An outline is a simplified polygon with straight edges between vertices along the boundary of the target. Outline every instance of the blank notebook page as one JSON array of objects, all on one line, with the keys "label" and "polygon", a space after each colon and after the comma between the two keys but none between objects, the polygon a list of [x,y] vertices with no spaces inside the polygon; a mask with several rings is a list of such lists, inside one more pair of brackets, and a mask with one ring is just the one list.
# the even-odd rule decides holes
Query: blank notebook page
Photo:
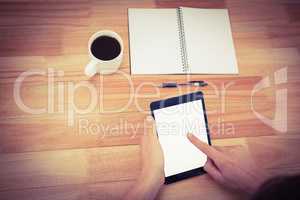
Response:
[{"label": "blank notebook page", "polygon": [[182,7],[182,8],[186,46],[189,70],[192,73],[219,74],[234,74],[238,73],[238,69],[232,37],[229,17],[227,9],[203,9]]},{"label": "blank notebook page", "polygon": [[177,14],[176,9],[128,9],[129,23],[130,50],[131,68],[131,74],[159,74],[182,73],[180,50],[180,45],[178,37],[178,33]]}]

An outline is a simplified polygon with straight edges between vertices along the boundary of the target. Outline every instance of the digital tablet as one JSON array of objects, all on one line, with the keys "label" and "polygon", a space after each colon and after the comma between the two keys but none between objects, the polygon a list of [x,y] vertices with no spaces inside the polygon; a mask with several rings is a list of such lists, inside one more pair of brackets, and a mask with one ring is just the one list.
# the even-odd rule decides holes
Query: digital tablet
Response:
[{"label": "digital tablet", "polygon": [[187,133],[192,133],[202,141],[210,145],[211,145],[207,119],[205,108],[204,100],[202,92],[197,92],[167,99],[153,102],[150,105],[152,116],[154,117],[159,141],[162,147],[164,158],[164,162],[165,184],[167,184],[193,176],[205,173],[203,167],[208,157],[192,144],[186,137]]}]

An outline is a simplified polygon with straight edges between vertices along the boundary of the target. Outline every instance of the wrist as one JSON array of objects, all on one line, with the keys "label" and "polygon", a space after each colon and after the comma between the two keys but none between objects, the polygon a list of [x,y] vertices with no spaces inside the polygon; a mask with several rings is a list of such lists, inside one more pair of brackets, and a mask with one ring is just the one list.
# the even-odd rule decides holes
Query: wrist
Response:
[{"label": "wrist", "polygon": [[158,172],[146,170],[142,170],[140,175],[139,182],[141,182],[141,184],[147,186],[147,187],[151,187],[155,186],[160,187],[164,184],[164,172],[162,171],[158,171]]},{"label": "wrist", "polygon": [[248,188],[248,193],[251,194],[255,193],[261,186],[266,180],[267,178],[267,174],[263,173],[257,173],[252,180],[252,181],[249,182],[251,183]]},{"label": "wrist", "polygon": [[137,196],[141,198],[141,199],[145,199],[150,200],[154,199],[164,182],[163,182],[161,178],[154,173],[148,173],[148,171],[142,170],[142,171],[136,183],[133,192],[134,190],[135,197]]},{"label": "wrist", "polygon": [[125,199],[131,200],[132,199],[138,199],[151,200],[155,199],[156,196],[164,182],[161,180],[164,180],[159,177],[161,176],[154,176],[157,174],[153,173],[148,173],[148,171],[142,170],[142,171],[133,187],[131,188],[129,192],[125,197]]}]

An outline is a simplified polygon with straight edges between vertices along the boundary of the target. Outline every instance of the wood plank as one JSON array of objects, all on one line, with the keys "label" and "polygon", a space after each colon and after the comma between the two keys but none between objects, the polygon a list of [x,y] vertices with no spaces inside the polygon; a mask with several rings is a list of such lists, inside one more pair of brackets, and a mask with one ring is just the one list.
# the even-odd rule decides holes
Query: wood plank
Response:
[{"label": "wood plank", "polygon": [[[97,91],[97,96],[92,96],[88,88],[84,87],[79,88],[71,98],[68,89],[63,90],[62,101],[59,95],[59,81],[53,86],[54,94],[53,98],[48,99],[48,86],[46,80],[41,80],[31,76],[32,80],[25,83],[22,89],[22,102],[33,109],[46,108],[42,114],[32,114],[22,110],[13,98],[13,90],[10,83],[6,83],[0,86],[0,90],[7,94],[0,97],[0,101],[4,106],[0,108],[2,115],[0,124],[3,128],[0,152],[16,152],[50,150],[68,148],[77,148],[132,144],[138,144],[136,136],[140,136],[144,130],[144,118],[149,114],[149,105],[152,101],[199,90],[198,88],[160,89],[152,85],[159,85],[161,79],[151,84],[150,77],[144,78],[137,77],[133,79],[133,86],[134,94],[130,93],[131,89],[126,84],[126,80],[120,79],[115,75],[99,81],[94,79],[90,84]],[[273,135],[275,131],[261,122],[254,114],[251,107],[251,90],[260,79],[259,77],[244,77],[242,78],[208,78],[209,87],[203,88],[205,97],[210,129],[213,138],[224,138],[263,135]],[[263,115],[271,118],[274,114],[273,108],[275,99],[268,97],[274,91],[270,88],[255,94],[253,103],[256,111]],[[87,108],[94,97],[98,101],[93,108],[82,113],[77,113],[74,107],[70,107],[73,103],[77,110]],[[258,128],[254,133],[250,128],[254,126]],[[181,77],[178,81],[184,81],[186,77]],[[62,82],[65,89],[67,82]],[[105,87],[101,88],[104,83]],[[101,91],[103,88],[103,96]]]},{"label": "wood plank", "polygon": [[0,186],[0,191],[32,188],[45,187],[51,187],[61,185],[79,184],[88,183],[104,182],[113,181],[130,180],[134,179],[138,173],[139,169],[139,147],[135,145],[131,146],[114,147],[100,148],[96,148],[72,150],[65,150],[38,152],[10,154],[0,154],[0,170],[1,179]]},{"label": "wood plank", "polygon": [[[52,187],[27,189],[23,190],[10,191],[0,192],[2,200],[18,199],[21,198],[25,200],[49,200],[53,199],[68,200],[75,200],[79,199],[94,200],[106,200],[104,199],[117,200],[121,199],[131,187],[135,184],[134,180],[130,181],[123,181],[115,182],[99,183],[84,185],[69,185]],[[226,190],[213,182],[206,174],[200,178],[192,178],[188,181],[184,181],[163,187],[158,195],[157,199],[182,199],[186,198],[191,199],[199,199],[200,196],[201,199],[208,200],[220,197],[225,200],[244,199],[242,195],[237,193],[233,195],[230,191]],[[181,191],[177,193],[174,193],[174,190]],[[205,188],[200,186],[205,185]]]},{"label": "wood plank", "polygon": [[[230,0],[197,1],[135,0],[116,1],[106,0],[96,1],[76,0],[48,1],[20,0],[0,1],[0,188],[1,199],[89,199],[120,199],[133,184],[139,170],[139,149],[137,145],[109,147],[113,145],[138,144],[142,131],[142,125],[128,132],[119,120],[123,120],[135,125],[142,124],[144,118],[149,112],[148,105],[150,101],[180,94],[189,91],[169,90],[160,91],[160,95],[155,96],[155,89],[150,86],[142,87],[139,95],[134,96],[135,100],[125,110],[115,113],[103,113],[126,104],[130,93],[125,77],[117,74],[103,77],[104,83],[99,82],[100,75],[89,79],[83,75],[83,69],[89,59],[87,53],[87,42],[90,35],[101,29],[110,29],[119,33],[124,41],[124,59],[120,69],[126,76],[130,74],[127,7],[158,7],[162,8],[184,6],[208,8],[229,8],[233,35],[240,72],[239,76],[224,76],[194,75],[190,77],[182,76],[132,76],[134,91],[143,83],[152,82],[156,84],[167,81],[183,81],[201,79],[206,80],[216,85],[219,92],[224,83],[235,82],[227,91],[224,105],[212,86],[203,89],[209,114],[209,120],[214,144],[221,146],[238,145],[246,150],[246,157],[254,161],[273,175],[300,173],[299,134],[300,125],[299,120],[300,107],[299,102],[300,27],[299,0],[276,1],[272,0],[254,0],[250,1]],[[17,107],[13,98],[13,84],[22,72],[32,69],[47,70],[48,68],[63,71],[64,77],[55,76],[53,110],[39,115],[28,114]],[[225,190],[213,182],[206,175],[163,187],[157,199],[235,199],[247,199],[238,194]],[[76,84],[83,81],[95,86],[97,93],[104,84],[104,109],[100,110],[100,106],[85,114],[76,114],[74,126],[68,126],[67,108],[69,104],[67,86],[68,82]],[[261,78],[270,77],[271,87],[256,93],[254,100],[255,110],[270,119],[274,119],[276,103],[275,99],[276,91],[286,88],[288,93],[288,132],[280,133],[265,125],[255,117],[251,109],[250,96],[253,87]],[[32,76],[25,79],[22,89],[22,96],[28,105],[38,108],[48,105],[47,76]],[[84,88],[79,88],[74,97],[76,106],[83,108],[90,102],[89,92]],[[280,85],[274,85],[274,72],[287,66],[288,82]],[[90,132],[95,134],[79,134],[79,120],[87,120],[91,123]],[[64,100],[58,101],[58,83],[62,83]],[[217,131],[227,129],[233,123],[235,134]],[[217,140],[215,138],[231,138]]]},{"label": "wood plank", "polygon": [[[139,173],[139,146],[124,146],[122,147],[94,148],[89,149],[56,151],[10,154],[0,154],[0,169],[2,180],[0,190],[0,195],[6,199],[10,199],[24,195],[33,199],[39,198],[43,194],[49,194],[42,197],[46,199],[57,197],[73,199],[77,198],[96,199],[105,199],[109,198],[116,199],[120,198],[131,186]],[[300,136],[294,136],[285,137],[281,136],[267,136],[265,137],[243,138],[214,140],[213,143],[219,146],[239,146],[237,154],[235,154],[245,158],[244,161],[254,161],[273,175],[283,174],[300,173],[300,155],[297,150],[298,145],[300,145]],[[172,198],[179,199],[187,198],[192,199],[197,199],[201,196],[206,199],[216,198],[221,195],[225,199],[239,199],[243,198],[241,194],[233,193],[221,187],[215,183],[206,175],[183,181],[163,187],[159,195],[158,199],[168,199]]]}]

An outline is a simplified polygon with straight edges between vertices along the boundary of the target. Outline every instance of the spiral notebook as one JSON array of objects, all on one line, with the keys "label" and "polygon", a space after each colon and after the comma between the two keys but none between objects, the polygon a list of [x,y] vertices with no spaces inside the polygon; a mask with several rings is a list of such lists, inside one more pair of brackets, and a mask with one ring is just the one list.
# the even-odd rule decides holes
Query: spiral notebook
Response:
[{"label": "spiral notebook", "polygon": [[131,74],[238,74],[238,68],[232,36],[229,15],[227,9],[203,9],[195,8],[181,7],[174,9],[146,9],[132,8],[128,9],[129,27],[130,56],[131,70]]}]

